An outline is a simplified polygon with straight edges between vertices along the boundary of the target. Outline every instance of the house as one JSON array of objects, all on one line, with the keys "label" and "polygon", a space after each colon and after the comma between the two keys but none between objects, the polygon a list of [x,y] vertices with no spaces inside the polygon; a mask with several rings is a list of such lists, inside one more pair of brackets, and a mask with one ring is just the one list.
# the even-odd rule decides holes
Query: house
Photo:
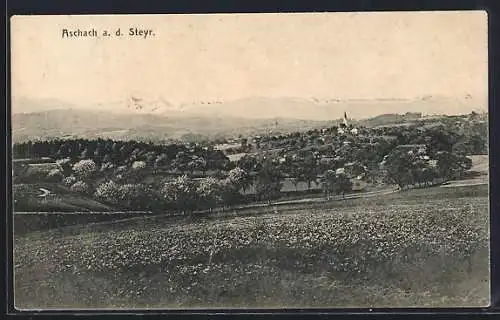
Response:
[{"label": "house", "polygon": [[[348,176],[352,184],[352,191],[361,191],[365,189],[369,184],[364,180],[365,174],[363,173],[356,176],[353,176],[350,172],[349,173],[350,169],[348,166],[346,167],[339,168],[335,170],[336,175],[345,174]],[[324,175],[319,175],[318,177],[320,180],[323,176]]]},{"label": "house", "polygon": [[226,156],[228,157],[230,162],[237,162],[246,155],[248,154],[246,153],[239,153],[235,154],[231,154]]},{"label": "house", "polygon": [[423,155],[427,153],[427,146],[423,144],[409,144],[405,145],[399,145],[393,149],[396,151],[397,150],[402,150],[406,151],[410,154],[419,154]]},{"label": "house", "polygon": [[222,151],[227,151],[225,150],[240,148],[242,146],[241,143],[227,143],[223,144],[215,145],[214,149]]}]

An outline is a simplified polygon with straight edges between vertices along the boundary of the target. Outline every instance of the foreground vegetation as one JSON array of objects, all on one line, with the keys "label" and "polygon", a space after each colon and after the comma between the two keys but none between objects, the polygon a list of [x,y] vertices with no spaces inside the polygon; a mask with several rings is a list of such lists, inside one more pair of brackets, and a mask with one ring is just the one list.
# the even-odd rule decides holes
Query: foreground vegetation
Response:
[{"label": "foreground vegetation", "polygon": [[62,230],[30,234],[15,238],[15,280],[16,306],[22,308],[49,307],[57,308],[80,307],[158,307],[162,308],[217,307],[302,307],[465,306],[483,306],[489,303],[488,236],[488,186],[471,187],[413,190],[373,201],[367,199],[351,200],[317,208],[296,210],[289,208],[286,212],[223,219],[207,217],[181,221],[138,220],[132,223],[107,224],[103,227],[88,225],[64,234]]}]

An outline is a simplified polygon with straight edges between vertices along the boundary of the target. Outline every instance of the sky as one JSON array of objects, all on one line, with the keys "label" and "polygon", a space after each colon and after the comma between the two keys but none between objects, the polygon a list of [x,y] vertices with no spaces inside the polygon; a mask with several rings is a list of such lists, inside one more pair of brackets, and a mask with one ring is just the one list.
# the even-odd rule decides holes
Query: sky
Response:
[{"label": "sky", "polygon": [[[255,14],[77,16],[16,16],[11,19],[12,96],[34,99],[58,99],[78,104],[103,103],[122,100],[132,96],[154,99],[160,97],[175,104],[203,101],[227,101],[251,97],[289,97],[331,99],[408,99],[428,95],[455,97],[471,96],[482,101],[487,100],[487,14],[483,11],[437,12]],[[62,30],[89,29],[116,31],[118,27],[124,32],[131,28],[152,29],[155,35],[147,38],[123,36],[124,37],[62,39]]]}]

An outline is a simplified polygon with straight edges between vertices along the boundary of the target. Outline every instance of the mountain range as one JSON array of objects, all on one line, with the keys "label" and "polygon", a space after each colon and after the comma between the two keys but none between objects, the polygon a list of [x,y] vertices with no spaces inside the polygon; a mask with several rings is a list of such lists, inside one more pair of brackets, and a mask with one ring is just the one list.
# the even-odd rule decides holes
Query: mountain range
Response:
[{"label": "mountain range", "polygon": [[422,97],[410,100],[398,99],[332,99],[328,100],[296,98],[267,98],[259,97],[242,99],[231,101],[208,101],[174,104],[163,98],[149,99],[131,96],[121,101],[85,106],[54,99],[36,100],[26,98],[12,99],[12,128],[14,141],[29,139],[75,136],[90,138],[97,137],[120,139],[142,139],[155,140],[176,139],[203,135],[213,137],[259,134],[264,131],[299,131],[328,126],[338,122],[346,111],[349,118],[366,119],[384,114],[394,115],[409,112],[415,112],[425,114],[460,114],[469,113],[473,110],[484,111],[488,109],[468,95],[461,99],[433,96]]}]

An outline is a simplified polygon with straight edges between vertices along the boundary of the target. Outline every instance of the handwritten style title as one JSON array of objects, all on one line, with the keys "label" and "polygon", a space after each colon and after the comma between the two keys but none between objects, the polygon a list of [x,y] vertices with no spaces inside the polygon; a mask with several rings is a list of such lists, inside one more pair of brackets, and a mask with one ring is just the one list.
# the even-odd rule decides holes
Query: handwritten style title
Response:
[{"label": "handwritten style title", "polygon": [[121,37],[126,36],[130,37],[141,38],[146,39],[155,36],[155,32],[151,29],[144,29],[136,27],[128,28],[128,32],[123,32],[121,28],[119,28],[113,31],[105,30],[100,31],[94,28],[88,29],[79,29],[81,28],[73,29],[68,29],[66,28],[62,29],[62,35],[61,35],[63,39],[79,38],[96,38]]}]

